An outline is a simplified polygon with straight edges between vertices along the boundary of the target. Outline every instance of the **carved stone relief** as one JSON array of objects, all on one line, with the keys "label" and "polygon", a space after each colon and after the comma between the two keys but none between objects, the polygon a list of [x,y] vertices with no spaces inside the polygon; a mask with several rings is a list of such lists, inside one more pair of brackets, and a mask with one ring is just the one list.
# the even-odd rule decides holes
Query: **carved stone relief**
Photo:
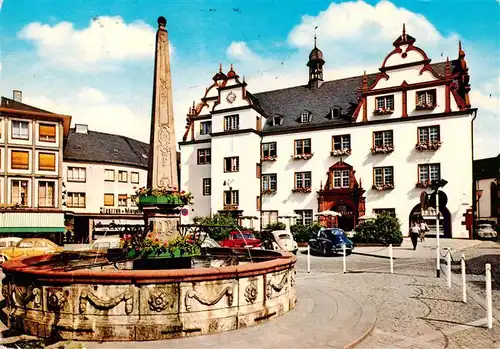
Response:
[{"label": "carved stone relief", "polygon": [[57,312],[61,311],[67,301],[66,296],[62,290],[50,290],[47,296],[47,307],[51,310]]},{"label": "carved stone relief", "polygon": [[166,294],[160,291],[156,291],[158,292],[151,293],[148,302],[150,310],[158,312],[160,312],[166,309],[169,304],[168,299]]},{"label": "carved stone relief", "polygon": [[12,299],[14,300],[15,305],[25,308],[29,302],[33,301],[33,308],[40,308],[42,304],[42,292],[40,288],[34,285],[24,286],[13,285],[13,295]]},{"label": "carved stone relief", "polygon": [[251,282],[246,286],[245,291],[245,298],[248,303],[253,303],[256,301],[258,292],[256,284],[253,282]]},{"label": "carved stone relief", "polygon": [[288,281],[288,275],[289,274],[285,273],[282,278],[280,282],[278,284],[274,283],[273,282],[271,277],[267,283],[266,289],[267,297],[268,298],[272,297],[271,296],[273,291],[280,293],[283,288],[287,289],[285,287]]},{"label": "carved stone relief", "polygon": [[201,304],[209,306],[212,306],[216,304],[225,296],[226,298],[226,303],[228,307],[232,306],[233,302],[233,286],[226,286],[213,300],[209,300],[205,298],[192,289],[187,292],[185,296],[185,306],[187,311],[190,311],[192,307],[191,304],[191,299],[195,299]]},{"label": "carved stone relief", "polygon": [[113,298],[107,299],[103,299],[98,297],[94,294],[87,291],[82,291],[79,300],[79,310],[81,314],[86,313],[87,309],[87,302],[91,304],[95,308],[99,310],[109,310],[115,307],[122,302],[125,302],[125,310],[126,314],[132,313],[133,309],[134,302],[133,295],[133,291],[131,287],[130,289],[117,296]]}]

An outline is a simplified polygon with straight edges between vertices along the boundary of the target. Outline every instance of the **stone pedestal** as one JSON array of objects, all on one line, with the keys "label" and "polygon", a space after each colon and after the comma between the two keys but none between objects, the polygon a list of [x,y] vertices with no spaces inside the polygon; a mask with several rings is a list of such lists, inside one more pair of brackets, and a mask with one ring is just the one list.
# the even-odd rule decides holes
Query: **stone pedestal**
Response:
[{"label": "stone pedestal", "polygon": [[169,208],[158,206],[153,206],[149,207],[142,207],[144,214],[144,219],[145,223],[148,228],[148,232],[151,233],[152,238],[158,238],[162,241],[170,241],[180,236],[179,228],[180,222],[180,215],[178,209],[169,207]]}]

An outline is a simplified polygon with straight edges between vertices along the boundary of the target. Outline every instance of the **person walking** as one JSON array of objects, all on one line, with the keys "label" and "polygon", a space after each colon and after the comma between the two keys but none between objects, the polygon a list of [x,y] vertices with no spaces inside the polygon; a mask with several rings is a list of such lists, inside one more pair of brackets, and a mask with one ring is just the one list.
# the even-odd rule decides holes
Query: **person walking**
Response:
[{"label": "person walking", "polygon": [[419,228],[420,230],[419,232],[420,242],[424,242],[425,240],[425,235],[429,230],[428,226],[427,225],[424,220],[421,220]]},{"label": "person walking", "polygon": [[410,235],[409,233],[413,246],[413,250],[416,250],[419,235],[420,231],[419,224],[415,221],[413,222],[412,223],[410,229]]}]

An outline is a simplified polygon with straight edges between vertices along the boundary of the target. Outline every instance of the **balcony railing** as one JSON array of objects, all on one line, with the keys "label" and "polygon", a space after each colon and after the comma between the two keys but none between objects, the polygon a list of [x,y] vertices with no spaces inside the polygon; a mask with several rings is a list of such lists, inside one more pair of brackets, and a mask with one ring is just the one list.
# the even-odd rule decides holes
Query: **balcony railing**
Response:
[{"label": "balcony railing", "polygon": [[352,149],[348,148],[349,149],[345,148],[347,149],[335,149],[330,152],[330,155],[333,156],[346,156],[351,155],[352,151]]},{"label": "balcony railing", "polygon": [[313,157],[314,153],[306,153],[302,154],[296,154],[291,156],[292,159],[295,160],[301,159],[306,160],[307,160]]},{"label": "balcony railing", "polygon": [[373,146],[375,147],[371,148],[371,152],[373,155],[378,154],[386,154],[390,153],[394,151],[394,146],[392,145],[386,145],[382,146]]},{"label": "balcony railing", "polygon": [[415,149],[420,151],[433,150],[438,150],[441,146],[442,142],[440,141],[429,141],[425,142],[420,142],[415,145]]},{"label": "balcony railing", "polygon": [[394,189],[394,184],[393,184],[387,183],[389,184],[374,184],[372,187],[372,189],[376,190],[381,191],[391,190]]},{"label": "balcony railing", "polygon": [[292,192],[295,193],[309,193],[313,190],[312,189],[311,187],[300,187],[292,189]]}]

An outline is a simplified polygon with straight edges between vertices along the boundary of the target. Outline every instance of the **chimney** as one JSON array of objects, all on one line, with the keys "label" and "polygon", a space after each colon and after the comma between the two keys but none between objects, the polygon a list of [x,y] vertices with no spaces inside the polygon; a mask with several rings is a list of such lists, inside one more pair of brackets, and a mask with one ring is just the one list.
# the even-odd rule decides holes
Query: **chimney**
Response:
[{"label": "chimney", "polygon": [[75,133],[86,134],[88,134],[88,125],[84,124],[75,124]]},{"label": "chimney", "polygon": [[18,90],[13,90],[13,100],[16,102],[22,103],[22,91]]}]

